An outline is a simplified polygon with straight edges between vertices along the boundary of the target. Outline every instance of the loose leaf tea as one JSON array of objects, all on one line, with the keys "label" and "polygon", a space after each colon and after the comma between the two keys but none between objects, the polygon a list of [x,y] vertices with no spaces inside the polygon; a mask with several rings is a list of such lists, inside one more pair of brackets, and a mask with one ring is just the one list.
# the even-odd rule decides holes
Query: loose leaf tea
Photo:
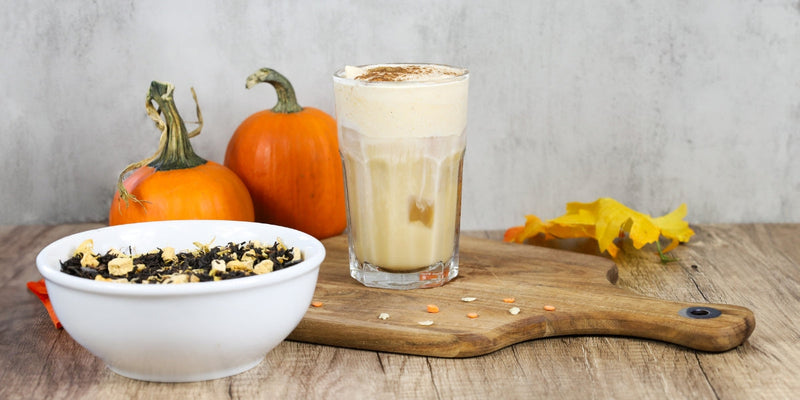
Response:
[{"label": "loose leaf tea", "polygon": [[230,242],[226,245],[212,247],[210,243],[206,244],[195,242],[196,250],[176,252],[173,247],[165,247],[141,254],[132,254],[132,249],[128,248],[128,253],[115,249],[110,249],[104,254],[94,253],[92,239],[85,240],[76,250],[71,258],[61,262],[61,271],[71,275],[94,280],[126,283],[155,284],[182,283],[226,280],[267,273],[286,268],[299,263],[304,259],[298,248],[288,248],[279,237],[271,246],[264,245],[257,241],[236,243]]}]

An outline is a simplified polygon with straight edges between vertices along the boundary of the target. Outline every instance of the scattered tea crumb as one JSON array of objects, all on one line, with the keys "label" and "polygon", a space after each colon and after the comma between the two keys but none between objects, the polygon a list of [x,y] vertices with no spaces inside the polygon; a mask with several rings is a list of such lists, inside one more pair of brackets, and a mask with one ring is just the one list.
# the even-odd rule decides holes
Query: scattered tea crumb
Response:
[{"label": "scattered tea crumb", "polygon": [[478,313],[474,312],[471,312],[467,314],[467,317],[471,319],[474,319],[479,317]]},{"label": "scattered tea crumb", "polygon": [[463,297],[462,296],[461,301],[466,302],[472,302],[478,299],[475,297]]},{"label": "scattered tea crumb", "polygon": [[508,310],[508,312],[512,315],[516,315],[520,313],[520,308],[518,307],[513,307]]},{"label": "scattered tea crumb", "polygon": [[439,307],[433,304],[428,304],[426,308],[427,312],[432,313],[438,313],[439,311]]},{"label": "scattered tea crumb", "polygon": [[555,311],[555,306],[550,305],[546,305],[542,307],[544,308],[543,309],[547,311]]},{"label": "scattered tea crumb", "polygon": [[508,303],[513,303],[515,302],[515,298],[511,297],[507,298],[505,298],[504,297],[503,302]]},{"label": "scattered tea crumb", "polygon": [[312,307],[322,307],[324,303],[320,301],[312,301],[311,304]]},{"label": "scattered tea crumb", "polygon": [[384,320],[388,320],[390,316],[388,313],[382,313],[378,315],[378,319]]},{"label": "scattered tea crumb", "polygon": [[423,321],[419,321],[418,324],[424,326],[429,326],[434,324],[434,321],[430,320],[427,320]]}]

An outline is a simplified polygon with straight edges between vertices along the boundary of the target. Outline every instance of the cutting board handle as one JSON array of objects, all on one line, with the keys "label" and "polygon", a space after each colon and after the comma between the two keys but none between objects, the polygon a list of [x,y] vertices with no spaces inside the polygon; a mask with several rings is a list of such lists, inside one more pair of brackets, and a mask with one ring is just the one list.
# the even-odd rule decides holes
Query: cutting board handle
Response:
[{"label": "cutting board handle", "polygon": [[583,318],[573,316],[564,319],[565,325],[560,327],[557,321],[551,321],[553,328],[548,336],[575,334],[601,334],[627,336],[652,339],[676,344],[703,351],[716,352],[726,351],[741,345],[748,338],[755,328],[754,314],[749,309],[733,305],[672,302],[646,297],[638,297],[625,302],[630,308],[593,309]]}]

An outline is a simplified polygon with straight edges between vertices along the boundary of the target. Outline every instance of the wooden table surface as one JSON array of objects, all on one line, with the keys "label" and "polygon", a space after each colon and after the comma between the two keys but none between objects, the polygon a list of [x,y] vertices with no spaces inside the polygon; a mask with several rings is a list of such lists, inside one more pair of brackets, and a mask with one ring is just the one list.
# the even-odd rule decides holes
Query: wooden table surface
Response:
[{"label": "wooden table surface", "polygon": [[[648,251],[635,251],[627,244],[618,259],[619,285],[645,295],[671,300],[736,304],[755,312],[756,330],[745,344],[725,353],[706,353],[656,341],[615,337],[562,337],[527,341],[478,358],[448,359],[356,350],[285,341],[272,351],[258,367],[233,377],[196,383],[171,384],[136,381],[116,375],[74,341],[67,332],[55,329],[37,298],[26,289],[25,282],[41,278],[34,264],[36,254],[47,244],[63,236],[103,225],[99,224],[70,224],[54,226],[0,226],[0,399],[32,398],[63,399],[125,399],[186,398],[199,399],[256,398],[299,399],[336,398],[351,399],[405,398],[424,399],[516,399],[548,398],[571,399],[781,399],[800,397],[800,224],[699,225],[690,243],[673,250],[679,261],[663,265]],[[500,239],[502,232],[465,232],[473,236]],[[591,247],[577,245],[574,250],[591,251]]]}]

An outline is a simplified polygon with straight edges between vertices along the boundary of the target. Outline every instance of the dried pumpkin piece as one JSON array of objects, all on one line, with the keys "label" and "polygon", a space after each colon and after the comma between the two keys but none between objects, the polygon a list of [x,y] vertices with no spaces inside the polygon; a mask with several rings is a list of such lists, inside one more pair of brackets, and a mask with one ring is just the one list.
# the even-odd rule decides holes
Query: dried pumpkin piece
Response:
[{"label": "dried pumpkin piece", "polygon": [[250,258],[254,259],[258,258],[258,256],[255,248],[252,248],[248,250],[242,255],[242,259],[243,261],[246,259]]},{"label": "dried pumpkin piece", "polygon": [[120,250],[115,248],[111,248],[107,253],[116,257],[131,257],[130,255],[126,254]]},{"label": "dried pumpkin piece", "polygon": [[93,239],[86,239],[79,245],[73,253],[73,257],[74,256],[85,254],[92,254],[94,250],[93,249]]},{"label": "dried pumpkin piece", "polygon": [[99,266],[99,262],[96,257],[96,256],[92,254],[89,252],[84,252],[81,258],[80,262],[81,266],[95,268]]},{"label": "dried pumpkin piece", "polygon": [[221,259],[215,259],[211,261],[209,274],[213,276],[219,274],[217,273],[222,273],[226,272],[227,269],[225,261]]},{"label": "dried pumpkin piece", "polygon": [[270,260],[263,260],[254,266],[254,272],[257,274],[265,274],[273,271],[274,263]]},{"label": "dried pumpkin piece", "polygon": [[175,253],[175,248],[171,247],[165,247],[162,251],[161,255],[162,259],[164,262],[175,261],[177,260],[176,251]]},{"label": "dried pumpkin piece", "polygon": [[108,270],[111,275],[118,276],[122,276],[126,275],[134,269],[133,259],[128,257],[117,257],[108,262]]},{"label": "dried pumpkin piece", "polygon": [[252,261],[232,260],[226,263],[226,267],[228,270],[239,271],[253,271],[253,265]]}]

